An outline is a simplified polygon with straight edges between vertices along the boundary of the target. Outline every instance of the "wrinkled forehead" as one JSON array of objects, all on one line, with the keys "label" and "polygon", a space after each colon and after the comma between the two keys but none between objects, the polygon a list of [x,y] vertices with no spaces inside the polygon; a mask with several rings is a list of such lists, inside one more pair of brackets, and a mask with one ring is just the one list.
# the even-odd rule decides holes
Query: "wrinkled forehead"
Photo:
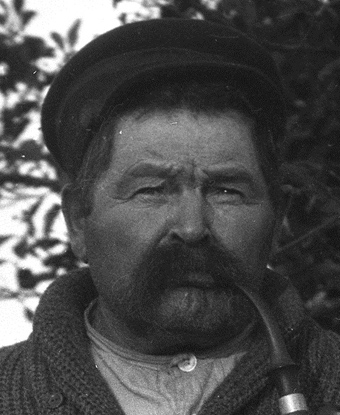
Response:
[{"label": "wrinkled forehead", "polygon": [[179,174],[208,171],[212,166],[219,170],[225,165],[232,167],[239,165],[246,166],[249,171],[260,170],[257,154],[253,140],[252,123],[247,117],[235,111],[230,111],[213,115],[202,113],[198,114],[187,109],[178,109],[170,112],[160,111],[154,111],[142,114],[138,113],[126,114],[115,122],[111,119],[102,135],[104,140],[113,140],[113,145],[111,165],[117,170],[122,171],[126,169],[137,172],[144,172],[162,170],[168,174]]},{"label": "wrinkled forehead", "polygon": [[[167,139],[160,146],[179,146],[173,139],[173,132],[185,137],[187,133],[186,129],[195,127],[199,138],[195,143],[196,148],[200,148],[205,145],[204,137],[199,136],[200,131],[204,130],[208,139],[207,143],[210,147],[213,142],[210,136],[214,134],[214,123],[228,119],[229,125],[220,126],[221,133],[227,136],[228,131],[233,124],[248,131],[252,139],[255,134],[255,125],[261,121],[258,112],[253,110],[246,96],[238,91],[231,92],[228,86],[220,82],[216,83],[207,82],[198,85],[194,83],[180,83],[162,85],[159,89],[145,90],[143,94],[138,94],[124,106],[114,107],[101,126],[98,139],[103,140],[112,139],[116,140],[122,137],[123,132],[127,128],[134,131],[134,140],[138,140],[138,130],[142,127],[152,139],[154,146],[166,133]],[[123,145],[131,145],[130,141],[125,139]],[[175,90],[180,88],[180,92]]]}]

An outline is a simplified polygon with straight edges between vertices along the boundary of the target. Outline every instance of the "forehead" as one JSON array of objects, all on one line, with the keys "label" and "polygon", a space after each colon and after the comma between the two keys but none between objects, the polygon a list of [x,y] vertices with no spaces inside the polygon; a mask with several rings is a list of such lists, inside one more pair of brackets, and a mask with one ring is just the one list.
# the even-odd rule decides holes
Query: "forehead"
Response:
[{"label": "forehead", "polygon": [[252,121],[243,115],[235,111],[226,112],[222,114],[212,115],[201,113],[196,114],[188,110],[178,110],[166,113],[157,111],[141,115],[136,113],[124,116],[115,122],[114,129],[110,125],[106,132],[114,142],[114,148],[111,163],[111,167],[119,171],[143,160],[148,159],[172,162],[181,164],[192,163],[201,167],[225,163],[239,163],[254,171],[260,171],[252,135]]}]

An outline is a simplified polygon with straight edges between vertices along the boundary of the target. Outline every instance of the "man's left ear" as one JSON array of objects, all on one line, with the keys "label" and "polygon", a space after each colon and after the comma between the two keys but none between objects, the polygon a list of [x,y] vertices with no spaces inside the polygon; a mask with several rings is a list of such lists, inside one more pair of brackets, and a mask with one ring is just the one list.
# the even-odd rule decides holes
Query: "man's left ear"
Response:
[{"label": "man's left ear", "polygon": [[284,225],[284,221],[286,220],[287,208],[288,204],[287,204],[285,199],[283,198],[281,203],[279,207],[277,208],[276,217],[275,221],[274,226],[272,241],[272,254],[275,250],[275,247],[277,247],[279,241],[281,236],[283,227]]},{"label": "man's left ear", "polygon": [[85,220],[83,205],[83,202],[79,191],[74,190],[70,184],[64,186],[62,193],[62,209],[65,219],[70,238],[71,246],[74,253],[78,258],[84,262],[87,262],[86,257],[86,247],[84,234]]}]

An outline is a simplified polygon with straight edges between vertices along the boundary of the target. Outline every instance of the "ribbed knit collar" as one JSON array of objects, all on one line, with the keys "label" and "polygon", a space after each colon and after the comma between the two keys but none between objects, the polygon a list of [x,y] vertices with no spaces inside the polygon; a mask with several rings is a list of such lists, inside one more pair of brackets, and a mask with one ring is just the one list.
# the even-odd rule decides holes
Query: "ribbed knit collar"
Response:
[{"label": "ribbed knit collar", "polygon": [[[93,362],[84,323],[84,311],[88,305],[97,295],[88,270],[86,268],[57,279],[48,289],[42,298],[35,315],[33,333],[30,340],[30,347],[26,355],[26,368],[28,387],[32,388],[42,406],[50,394],[57,392],[62,394],[68,402],[87,414],[124,414],[101,377]],[[266,341],[259,335],[251,349],[223,384],[215,392],[202,408],[200,415],[227,413],[231,414],[244,405],[268,384],[267,372],[269,367]],[[290,351],[294,354],[294,341],[304,316],[303,308],[295,291],[286,280],[270,272],[265,281],[265,291],[273,304],[273,309],[281,327]]]},{"label": "ribbed knit collar", "polygon": [[[39,402],[44,402],[52,393],[61,393],[68,402],[79,409],[81,413],[94,414],[123,414],[118,404],[114,398],[94,365],[90,351],[89,342],[84,323],[84,310],[97,294],[88,271],[84,269],[57,279],[47,290],[40,302],[35,315],[33,327],[31,356],[34,356],[29,363],[33,365],[28,369],[32,375],[30,379],[35,396],[40,396]],[[40,376],[45,378],[43,382],[39,381]],[[45,390],[40,389],[43,384]],[[36,370],[34,376],[32,370]]]}]

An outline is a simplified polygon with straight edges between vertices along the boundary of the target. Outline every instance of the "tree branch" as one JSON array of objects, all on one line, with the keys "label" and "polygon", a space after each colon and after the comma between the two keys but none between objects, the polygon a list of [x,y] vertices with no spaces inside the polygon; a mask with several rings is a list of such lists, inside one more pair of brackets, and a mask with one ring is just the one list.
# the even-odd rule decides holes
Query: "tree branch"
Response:
[{"label": "tree branch", "polygon": [[[33,155],[26,151],[19,148],[19,149],[14,148],[8,145],[0,145],[0,153],[4,153],[5,158],[8,153],[12,158],[14,158],[18,160],[27,162],[31,161],[33,162],[42,161],[46,161],[50,163],[54,166],[54,164],[52,156],[48,153],[45,154],[41,153],[37,154],[33,154]],[[23,161],[22,156],[26,156],[24,160]]]},{"label": "tree branch", "polygon": [[332,225],[340,219],[340,214],[339,216],[338,214],[331,217],[324,222],[320,225],[314,228],[305,234],[296,239],[280,248],[274,253],[274,257],[275,257],[282,254],[301,243],[305,240],[325,229]]},{"label": "tree branch", "polygon": [[[336,46],[315,46],[309,45],[305,43],[287,44],[283,43],[277,43],[267,40],[261,36],[257,40],[268,48],[277,51],[281,51],[285,52],[290,51],[306,51],[318,53],[322,53],[333,54],[337,56],[340,54],[340,48]],[[200,0],[192,0],[191,3],[192,7],[197,11],[203,14],[204,18],[207,20],[213,21],[224,24],[229,24],[230,22],[220,13],[215,10],[209,10],[206,6],[202,4]],[[255,32],[256,34],[256,27]]]},{"label": "tree branch", "polygon": [[4,173],[0,173],[0,186],[6,183],[15,184],[21,184],[25,186],[34,187],[36,188],[41,187],[46,187],[50,189],[55,192],[61,192],[61,186],[58,180],[49,179],[30,176],[26,175],[22,175],[17,173],[12,173],[8,174]]}]

